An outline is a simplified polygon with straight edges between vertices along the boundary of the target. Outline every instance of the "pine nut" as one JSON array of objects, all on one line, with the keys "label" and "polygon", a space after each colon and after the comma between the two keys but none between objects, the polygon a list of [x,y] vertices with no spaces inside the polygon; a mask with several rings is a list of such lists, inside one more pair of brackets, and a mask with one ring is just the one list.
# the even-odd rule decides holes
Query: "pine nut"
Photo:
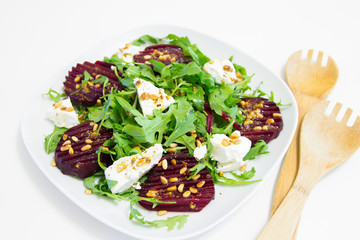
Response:
[{"label": "pine nut", "polygon": [[64,134],[62,138],[64,141],[67,140],[68,136],[67,134]]},{"label": "pine nut", "polygon": [[196,204],[192,202],[189,204],[189,208],[191,209],[195,209],[196,208]]},{"label": "pine nut", "polygon": [[177,187],[175,186],[170,186],[172,187],[168,187],[167,190],[168,191],[176,191],[177,189]]},{"label": "pine nut", "polygon": [[178,187],[178,190],[180,193],[183,192],[184,186],[184,184],[180,184]]},{"label": "pine nut", "polygon": [[232,145],[231,144],[229,140],[224,138],[221,143],[224,147]]},{"label": "pine nut", "polygon": [[78,142],[79,140],[76,136],[72,136],[71,138],[74,142]]},{"label": "pine nut", "polygon": [[176,160],[174,159],[172,159],[171,162],[172,165],[176,165]]},{"label": "pine nut", "polygon": [[189,189],[191,193],[195,193],[194,194],[198,192],[198,190],[196,189],[197,188],[191,187]]},{"label": "pine nut", "polygon": [[74,154],[74,151],[72,147],[70,147],[69,150],[69,154],[72,155]]},{"label": "pine nut", "polygon": [[60,149],[60,151],[68,151],[71,147],[71,145],[67,144],[69,145],[62,146]]},{"label": "pine nut", "polygon": [[205,180],[199,182],[199,184],[198,182],[196,186],[199,188],[201,188],[203,185],[204,187],[205,181],[203,181]]},{"label": "pine nut", "polygon": [[246,169],[247,165],[248,164],[245,164],[239,168],[241,169],[239,170],[244,171]]},{"label": "pine nut", "polygon": [[169,181],[169,182],[174,183],[172,182],[177,182],[178,180],[178,178],[176,177],[172,177],[174,178],[170,178]]},{"label": "pine nut", "polygon": [[54,160],[52,160],[50,164],[51,164],[52,167],[56,167],[56,161]]},{"label": "pine nut", "polygon": [[179,173],[182,174],[184,174],[186,172],[187,168],[186,166],[182,168],[181,168]]},{"label": "pine nut", "polygon": [[167,214],[167,210],[159,210],[157,213],[158,216],[162,216]]},{"label": "pine nut", "polygon": [[189,191],[185,191],[183,194],[183,198],[184,196],[185,198],[190,196],[191,192],[188,190]]},{"label": "pine nut", "polygon": [[197,174],[191,179],[196,180],[200,177],[200,174]]},{"label": "pine nut", "polygon": [[171,148],[173,148],[177,147],[177,143],[172,143],[168,146]]},{"label": "pine nut", "polygon": [[279,113],[273,113],[273,117],[280,117],[283,116]]},{"label": "pine nut", "polygon": [[176,153],[177,151],[177,149],[171,148],[169,150],[168,148],[168,153]]},{"label": "pine nut", "polygon": [[270,124],[274,123],[274,119],[269,118],[269,119],[266,120],[267,125],[268,124]]},{"label": "pine nut", "polygon": [[79,82],[81,79],[80,75],[79,77],[78,75],[75,79],[75,82]]},{"label": "pine nut", "polygon": [[88,189],[85,189],[85,194],[90,195],[93,193],[92,190]]},{"label": "pine nut", "polygon": [[64,146],[71,144],[71,141],[70,140],[67,140],[61,145]]},{"label": "pine nut", "polygon": [[162,167],[165,171],[168,167],[168,163],[166,159],[165,158],[162,162]]},{"label": "pine nut", "polygon": [[90,139],[86,139],[85,142],[89,144],[93,143],[94,142]]},{"label": "pine nut", "polygon": [[81,150],[81,151],[85,151],[91,149],[92,146],[90,145],[86,145],[82,147]]},{"label": "pine nut", "polygon": [[145,194],[149,197],[156,197],[157,195],[157,191],[155,190],[150,190]]},{"label": "pine nut", "polygon": [[167,184],[168,182],[168,181],[164,176],[160,176],[160,179],[163,184]]}]

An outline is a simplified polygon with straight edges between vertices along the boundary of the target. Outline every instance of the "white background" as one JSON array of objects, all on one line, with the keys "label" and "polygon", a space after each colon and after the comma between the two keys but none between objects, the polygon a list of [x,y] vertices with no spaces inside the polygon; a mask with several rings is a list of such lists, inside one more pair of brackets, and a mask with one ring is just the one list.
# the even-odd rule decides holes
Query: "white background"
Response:
[{"label": "white background", "polygon": [[[1,148],[0,239],[132,239],[110,228],[93,218],[70,201],[47,180],[34,163],[26,151],[21,139],[20,122],[25,105],[35,93],[37,87],[56,71],[73,59],[102,41],[127,30],[147,24],[167,23],[202,32],[226,42],[253,56],[284,79],[284,66],[289,55],[299,49],[311,49],[322,50],[334,58],[339,68],[339,81],[328,98],[335,101],[340,101],[360,113],[359,94],[360,18],[358,1],[282,1],[278,0],[268,1],[170,1],[94,1],[90,0],[76,1],[0,1],[0,36],[1,126]],[[298,233],[298,240],[321,239],[360,239],[359,227],[360,217],[360,152],[358,151],[354,156],[333,172],[320,181],[311,194],[305,207]],[[274,188],[280,167],[280,164],[250,201],[224,222],[206,234],[200,236],[195,239],[255,239],[268,220]]]}]

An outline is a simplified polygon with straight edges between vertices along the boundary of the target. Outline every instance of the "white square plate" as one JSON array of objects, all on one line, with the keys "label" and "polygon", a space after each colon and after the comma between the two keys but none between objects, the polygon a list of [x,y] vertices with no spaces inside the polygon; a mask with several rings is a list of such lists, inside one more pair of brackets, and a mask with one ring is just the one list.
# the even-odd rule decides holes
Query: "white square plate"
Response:
[{"label": "white square plate", "polygon": [[[183,239],[193,237],[212,228],[225,219],[249,199],[260,186],[262,182],[255,183],[247,186],[233,186],[215,185],[215,199],[199,213],[190,213],[186,225],[180,230],[175,229],[169,233],[166,228],[157,229],[145,226],[129,220],[129,203],[125,201],[120,202],[94,195],[85,195],[82,181],[74,177],[64,175],[56,168],[50,166],[53,155],[47,155],[44,150],[44,137],[53,131],[53,124],[45,118],[45,113],[52,103],[40,95],[29,102],[24,112],[21,125],[23,139],[27,149],[35,162],[51,182],[71,200],[91,215],[114,229],[134,237],[144,239]],[[298,116],[297,106],[294,97],[285,82],[256,60],[236,48],[218,40],[195,31],[167,25],[157,25],[138,28],[121,34],[106,41],[95,47],[85,54],[76,59],[63,68],[42,86],[44,93],[50,88],[61,90],[63,82],[68,71],[78,62],[102,60],[105,55],[109,57],[125,44],[145,34],[149,34],[158,37],[164,37],[170,33],[182,36],[188,36],[192,43],[196,43],[201,51],[211,58],[219,58],[226,59],[234,55],[233,61],[245,67],[248,74],[256,73],[251,84],[254,88],[263,80],[261,89],[267,93],[274,92],[277,102],[281,99],[282,103],[292,103],[292,105],[282,109],[284,127],[278,138],[269,143],[269,154],[260,156],[250,163],[257,169],[254,179],[266,180],[267,176],[276,164],[281,161],[290,143],[296,128]],[[161,219],[178,214],[170,213],[160,218],[153,212],[142,209],[141,211],[148,220]]]}]

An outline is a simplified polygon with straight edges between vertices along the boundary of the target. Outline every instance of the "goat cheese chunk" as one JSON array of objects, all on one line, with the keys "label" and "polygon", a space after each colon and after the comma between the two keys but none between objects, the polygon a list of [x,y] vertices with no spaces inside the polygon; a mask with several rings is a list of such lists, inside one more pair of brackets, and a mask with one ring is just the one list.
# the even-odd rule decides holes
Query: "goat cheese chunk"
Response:
[{"label": "goat cheese chunk", "polygon": [[67,100],[63,100],[56,103],[52,105],[52,106],[47,112],[47,118],[54,122],[55,125],[59,127],[71,128],[79,124],[78,115],[75,111],[73,106],[70,100],[70,98],[65,99]]},{"label": "goat cheese chunk", "polygon": [[163,153],[163,149],[161,144],[155,144],[155,145],[145,150],[144,152],[130,156],[123,157],[117,160],[110,166],[105,170],[105,176],[107,180],[116,181],[116,183],[110,189],[112,193],[119,193],[129,189],[131,186],[140,187],[136,184],[140,178],[150,170],[153,166],[157,164],[161,158]]},{"label": "goat cheese chunk", "polygon": [[229,137],[224,134],[214,134],[210,141],[213,146],[212,152],[211,153],[211,157],[218,162],[217,166],[217,170],[225,172],[234,170],[238,169],[246,163],[246,161],[243,161],[244,156],[247,154],[251,147],[251,142],[247,137],[242,137],[239,131],[234,131]]},{"label": "goat cheese chunk", "polygon": [[215,78],[215,82],[218,84],[223,84],[221,83],[229,84],[236,83],[242,80],[237,77],[237,75],[234,66],[230,60],[227,60],[215,59],[206,63],[203,68],[208,73]]},{"label": "goat cheese chunk", "polygon": [[140,78],[135,78],[134,81],[137,90],[137,94],[139,98],[139,102],[142,109],[143,115],[146,116],[146,115],[153,116],[153,110],[156,109],[163,110],[167,108],[173,103],[175,102],[174,98],[164,92],[164,89],[160,88],[157,87],[150,82],[144,80]]}]

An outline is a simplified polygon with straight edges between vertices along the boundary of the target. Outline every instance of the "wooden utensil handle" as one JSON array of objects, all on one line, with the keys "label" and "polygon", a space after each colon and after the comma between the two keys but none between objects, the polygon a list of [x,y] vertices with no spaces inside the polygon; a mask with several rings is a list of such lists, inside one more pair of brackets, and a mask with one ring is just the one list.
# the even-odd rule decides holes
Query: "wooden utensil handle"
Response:
[{"label": "wooden utensil handle", "polygon": [[312,166],[308,166],[300,166],[298,174],[294,183],[289,192],[277,210],[263,230],[257,240],[267,240],[271,239],[282,240],[288,240],[292,238],[294,231],[301,216],[302,210],[310,192],[313,186],[318,180],[322,176],[322,172]]},{"label": "wooden utensil handle", "polygon": [[302,210],[305,203],[308,195],[298,190],[299,189],[292,188],[277,210],[261,233],[257,240],[267,240],[271,239],[282,240],[288,240],[292,238],[294,231],[301,216]]}]

